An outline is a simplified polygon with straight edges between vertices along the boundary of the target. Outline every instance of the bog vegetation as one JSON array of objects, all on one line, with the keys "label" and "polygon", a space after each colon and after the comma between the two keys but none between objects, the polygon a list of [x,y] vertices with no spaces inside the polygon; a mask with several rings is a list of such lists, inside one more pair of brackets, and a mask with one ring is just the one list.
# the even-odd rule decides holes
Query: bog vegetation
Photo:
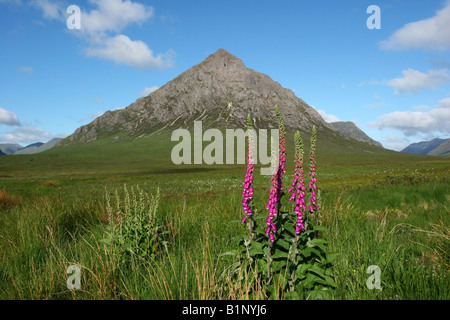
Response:
[{"label": "bog vegetation", "polygon": [[[256,167],[248,160],[246,170],[244,165],[179,167],[167,164],[171,147],[168,136],[151,137],[122,144],[99,141],[83,147],[74,145],[32,156],[1,157],[0,165],[0,299],[376,299],[450,299],[449,279],[450,221],[450,164],[449,159],[404,155],[376,150],[362,151],[358,143],[350,141],[346,147],[325,139],[317,132],[287,133],[280,130],[280,166],[272,177],[253,175]],[[75,264],[81,268],[81,290],[67,290],[67,268]],[[374,265],[380,268],[381,290],[367,287],[368,267]],[[282,116],[276,112],[282,130]]]}]

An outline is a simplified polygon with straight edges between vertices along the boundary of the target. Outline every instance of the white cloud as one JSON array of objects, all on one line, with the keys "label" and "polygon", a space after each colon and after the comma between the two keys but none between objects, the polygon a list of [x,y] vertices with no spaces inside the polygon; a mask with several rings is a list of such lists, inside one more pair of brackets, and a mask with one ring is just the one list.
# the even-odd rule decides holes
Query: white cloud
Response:
[{"label": "white cloud", "polygon": [[389,136],[384,136],[381,140],[383,146],[387,149],[398,151],[400,151],[407,147],[410,143],[410,141],[404,137],[399,136],[395,135],[387,135]]},{"label": "white cloud", "polygon": [[331,114],[327,114],[324,110],[317,110],[317,111],[326,122],[329,122],[327,123],[342,121],[336,116]]},{"label": "white cloud", "polygon": [[390,80],[387,84],[395,89],[395,94],[410,93],[417,93],[424,89],[433,89],[438,85],[444,83],[448,81],[449,77],[447,70],[443,69],[437,70],[431,70],[426,73],[424,73],[410,68],[402,71],[403,77]]},{"label": "white cloud", "polygon": [[86,32],[95,34],[109,31],[120,32],[130,24],[136,23],[140,24],[152,17],[154,13],[154,9],[153,7],[130,1],[116,0],[91,0],[90,2],[97,6],[97,9],[92,10],[89,12],[82,12],[81,16],[82,26],[82,30]]},{"label": "white cloud", "polygon": [[66,14],[64,6],[60,2],[47,0],[32,0],[30,4],[36,7],[37,7],[41,10],[44,17],[45,18],[49,20],[65,20],[65,14]]},{"label": "white cloud", "polygon": [[104,105],[106,104],[104,102],[103,99],[99,98],[95,98],[89,101],[95,103],[99,104]]},{"label": "white cloud", "polygon": [[132,40],[127,36],[123,34],[111,35],[107,33],[120,33],[123,29],[132,24],[141,24],[154,16],[154,8],[149,6],[127,0],[90,0],[97,8],[87,12],[82,12],[81,19],[81,31],[91,45],[84,51],[88,57],[96,57],[113,61],[117,63],[127,65],[139,69],[160,69],[173,66],[174,52],[170,50],[164,54],[155,54],[148,46],[145,42],[138,40]]},{"label": "white cloud", "polygon": [[[139,40],[131,40],[128,36],[121,33],[126,27],[134,24],[141,25],[154,16],[154,7],[129,0],[89,0],[89,3],[95,7],[89,11],[81,9],[80,30],[76,30],[72,33],[79,36],[89,44],[84,53],[89,57],[96,57],[113,61],[119,64],[127,65],[139,69],[160,69],[173,66],[174,52],[170,50],[163,54],[154,54],[147,44]],[[31,5],[40,9],[45,19],[65,21],[68,16],[66,11],[67,7],[67,3],[64,4],[56,0],[32,0]]]},{"label": "white cloud", "polygon": [[17,115],[14,113],[10,111],[0,108],[0,124],[3,124],[11,126],[20,125],[20,123]]},{"label": "white cloud", "polygon": [[387,114],[381,116],[377,122],[372,122],[368,124],[369,126],[381,129],[387,129],[385,128],[395,129],[403,132],[407,136],[413,136],[419,134],[425,134],[435,132],[441,132],[446,134],[450,134],[450,98],[446,98],[439,101],[438,105],[427,112],[415,111],[397,111]]},{"label": "white cloud", "polygon": [[412,108],[417,111],[427,111],[431,109],[431,107],[427,105],[416,105],[418,106],[413,106]]},{"label": "white cloud", "polygon": [[172,51],[169,51],[165,54],[154,55],[153,51],[143,42],[139,40],[132,40],[124,35],[120,34],[113,37],[105,39],[103,43],[99,46],[88,48],[86,50],[87,56],[103,58],[114,61],[114,62],[134,67],[138,69],[160,69],[173,66],[173,59],[174,55]]},{"label": "white cloud", "polygon": [[450,49],[450,1],[447,0],[446,7],[436,13],[436,15],[430,18],[410,23],[407,24],[395,32],[386,40],[380,42],[381,49],[396,50],[421,49],[432,50],[446,50]]},{"label": "white cloud", "polygon": [[4,4],[17,5],[22,5],[22,0],[0,0],[0,4]]},{"label": "white cloud", "polygon": [[23,73],[33,74],[33,68],[31,67],[21,66],[23,67],[18,68],[17,71]]},{"label": "white cloud", "polygon": [[153,86],[151,87],[145,87],[143,91],[140,94],[141,97],[145,97],[152,93],[153,92],[159,89],[159,87],[157,86]]},{"label": "white cloud", "polygon": [[362,87],[368,85],[382,85],[386,84],[386,81],[382,80],[384,81],[375,80],[372,80],[368,81],[361,81],[358,85],[358,87]]},{"label": "white cloud", "polygon": [[100,111],[85,116],[76,122],[80,123],[84,123],[88,121],[90,122],[91,121],[99,117],[105,113]]},{"label": "white cloud", "polygon": [[8,132],[1,137],[0,136],[0,141],[4,141],[10,143],[25,143],[42,142],[46,142],[54,138],[60,138],[65,137],[69,134],[64,134],[56,135],[38,128],[26,127],[17,128],[11,132]]}]

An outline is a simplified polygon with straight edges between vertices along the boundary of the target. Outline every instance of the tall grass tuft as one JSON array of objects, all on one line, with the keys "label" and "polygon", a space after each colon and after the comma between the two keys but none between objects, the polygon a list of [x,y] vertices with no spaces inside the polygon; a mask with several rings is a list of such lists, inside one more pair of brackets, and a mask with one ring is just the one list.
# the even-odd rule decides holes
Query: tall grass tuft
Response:
[{"label": "tall grass tuft", "polygon": [[0,189],[0,210],[8,210],[18,206],[22,203],[22,198],[20,197],[9,194],[7,192],[5,189]]}]

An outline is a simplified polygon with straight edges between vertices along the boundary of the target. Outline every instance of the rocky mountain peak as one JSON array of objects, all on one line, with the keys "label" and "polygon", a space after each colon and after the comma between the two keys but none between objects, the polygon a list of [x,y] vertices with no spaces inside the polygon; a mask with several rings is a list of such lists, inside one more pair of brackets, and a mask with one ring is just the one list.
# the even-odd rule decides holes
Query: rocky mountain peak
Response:
[{"label": "rocky mountain peak", "polygon": [[202,63],[211,67],[217,70],[228,68],[230,69],[245,68],[244,62],[237,57],[233,55],[226,50],[220,48],[214,53],[207,57]]},{"label": "rocky mountain peak", "polygon": [[277,104],[284,117],[286,127],[297,130],[309,131],[315,125],[320,128],[326,128],[333,130],[331,126],[325,122],[317,112],[294,94],[291,90],[283,88],[280,84],[264,74],[246,67],[242,60],[223,49],[219,49],[204,60],[181,74],[148,96],[140,99],[124,109],[107,112],[89,124],[78,129],[62,143],[69,141],[89,142],[104,137],[138,137],[146,135],[155,134],[178,128],[192,128],[194,120],[204,121],[204,127],[227,128],[245,128],[247,115],[251,114],[256,127],[263,128],[271,128],[276,127],[276,119],[274,115],[274,108]]}]

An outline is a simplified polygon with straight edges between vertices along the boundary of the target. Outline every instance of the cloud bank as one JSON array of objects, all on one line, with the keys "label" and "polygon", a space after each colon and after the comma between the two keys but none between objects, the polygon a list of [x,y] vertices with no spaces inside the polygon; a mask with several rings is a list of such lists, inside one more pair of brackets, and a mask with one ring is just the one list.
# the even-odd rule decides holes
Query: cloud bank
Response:
[{"label": "cloud bank", "polygon": [[369,126],[381,129],[395,129],[401,131],[407,136],[414,136],[420,134],[428,134],[434,132],[440,132],[446,134],[450,134],[450,98],[446,98],[439,101],[435,107],[426,112],[418,111],[397,111],[390,113],[381,116],[378,121],[369,123]]},{"label": "cloud bank", "polygon": [[[73,33],[78,35],[89,44],[84,53],[89,57],[95,57],[112,61],[116,63],[133,67],[137,69],[162,69],[174,66],[175,51],[169,50],[165,53],[155,54],[146,43],[140,40],[134,40],[122,33],[124,29],[132,25],[141,25],[154,17],[154,7],[129,0],[89,0],[89,3],[95,7],[89,11],[81,9],[80,30],[71,30]],[[60,2],[52,0],[33,0],[30,4],[41,10],[44,18],[48,20],[57,20],[65,22],[69,15],[66,12],[67,7]]]},{"label": "cloud bank", "polygon": [[18,117],[16,114],[12,112],[2,108],[0,108],[0,124],[2,124],[10,126],[19,126],[20,124]]},{"label": "cloud bank", "polygon": [[153,92],[159,89],[159,87],[157,86],[153,86],[151,87],[145,87],[143,91],[140,94],[141,97],[145,97],[152,93]]},{"label": "cloud bank", "polygon": [[325,122],[329,123],[341,121],[337,116],[330,114],[327,113],[323,110],[320,109],[316,111],[321,115]]},{"label": "cloud bank", "polygon": [[387,50],[406,50],[413,49],[436,50],[450,50],[450,1],[447,1],[445,8],[437,12],[436,15],[430,18],[410,23],[407,24],[395,32],[387,39],[379,43],[380,47]]},{"label": "cloud bank", "polygon": [[38,128],[26,127],[19,127],[10,132],[5,133],[1,138],[0,136],[0,141],[6,141],[10,143],[20,143],[24,144],[33,143],[39,141],[44,143],[54,138],[62,138],[68,136],[68,134],[64,134],[56,135]]},{"label": "cloud bank", "polygon": [[403,77],[390,80],[387,84],[395,89],[395,94],[410,93],[417,93],[424,89],[434,89],[438,85],[446,82],[449,80],[449,76],[447,70],[443,69],[437,70],[431,70],[425,73],[409,68],[409,69],[402,71]]}]

